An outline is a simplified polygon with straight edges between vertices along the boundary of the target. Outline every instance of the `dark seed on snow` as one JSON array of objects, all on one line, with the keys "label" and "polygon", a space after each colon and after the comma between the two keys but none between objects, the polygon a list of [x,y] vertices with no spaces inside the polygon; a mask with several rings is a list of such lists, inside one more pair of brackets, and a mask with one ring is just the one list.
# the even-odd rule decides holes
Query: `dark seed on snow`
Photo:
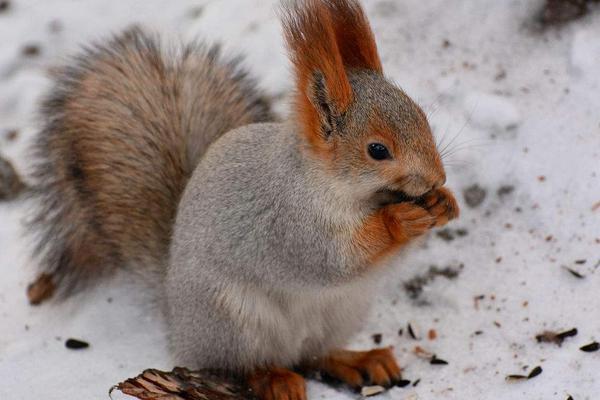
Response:
[{"label": "dark seed on snow", "polygon": [[527,379],[531,379],[536,377],[542,373],[543,371],[543,369],[539,366],[537,366],[531,371],[527,378]]},{"label": "dark seed on snow", "polygon": [[436,235],[443,240],[449,242],[454,240],[456,238],[455,237],[451,229],[445,228],[447,229],[443,229],[436,232]]},{"label": "dark seed on snow", "polygon": [[575,263],[576,264],[580,265],[585,264],[587,260],[585,259],[578,259],[580,260],[576,260]]},{"label": "dark seed on snow", "polygon": [[506,378],[507,381],[513,381],[526,380],[527,378],[527,376],[515,374],[511,375],[508,375]]},{"label": "dark seed on snow", "polygon": [[410,380],[402,379],[396,383],[396,386],[402,388],[406,387],[411,384],[411,382]]},{"label": "dark seed on snow", "polygon": [[377,333],[379,334],[374,334],[373,333],[372,338],[375,344],[380,344],[382,341],[382,334]]},{"label": "dark seed on snow", "polygon": [[578,332],[577,328],[573,328],[571,329],[557,334],[557,335],[560,339],[564,339],[568,337],[572,337],[577,335],[578,333]]},{"label": "dark seed on snow", "polygon": [[600,350],[600,343],[596,342],[592,342],[592,343],[585,345],[580,348],[581,351],[588,352],[594,352]]},{"label": "dark seed on snow", "polygon": [[460,228],[455,231],[458,236],[463,237],[467,235],[468,235],[468,230],[467,230],[463,228]]},{"label": "dark seed on snow", "polygon": [[436,357],[438,356],[435,355],[431,358],[430,363],[430,364],[435,365],[448,365],[448,362],[442,359]]},{"label": "dark seed on snow", "polygon": [[401,336],[403,335],[403,330],[401,327],[398,331],[398,335]]},{"label": "dark seed on snow", "polygon": [[419,340],[418,336],[416,335],[412,326],[409,322],[407,328],[409,334],[411,338],[415,340]]},{"label": "dark seed on snow", "polygon": [[420,384],[421,379],[420,378],[416,380],[415,380],[412,385],[414,387],[418,386],[419,382]]},{"label": "dark seed on snow", "polygon": [[572,269],[568,267],[564,266],[562,267],[570,273],[570,274],[579,279],[583,279],[586,277],[580,273],[579,272]]},{"label": "dark seed on snow", "polygon": [[503,185],[497,190],[497,194],[499,197],[503,197],[508,195],[512,193],[514,191],[515,187],[511,185]]},{"label": "dark seed on snow", "polygon": [[566,338],[576,336],[579,331],[575,328],[569,330],[558,333],[551,331],[545,331],[537,335],[536,336],[536,340],[540,343],[554,343],[560,346]]},{"label": "dark seed on snow", "polygon": [[83,349],[89,347],[89,343],[86,342],[81,340],[70,338],[65,342],[65,346],[70,349],[75,349],[75,350],[79,349]]}]

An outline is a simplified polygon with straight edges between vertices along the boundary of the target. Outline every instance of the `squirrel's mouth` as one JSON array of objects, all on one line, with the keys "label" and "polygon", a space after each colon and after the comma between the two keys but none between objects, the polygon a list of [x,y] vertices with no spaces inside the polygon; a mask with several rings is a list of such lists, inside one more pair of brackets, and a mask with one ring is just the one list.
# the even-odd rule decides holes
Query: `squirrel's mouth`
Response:
[{"label": "squirrel's mouth", "polygon": [[385,206],[391,204],[403,203],[408,202],[413,202],[418,204],[423,199],[424,195],[418,196],[412,196],[403,191],[399,190],[385,189],[381,189],[375,193],[375,198],[377,203],[381,206]]}]

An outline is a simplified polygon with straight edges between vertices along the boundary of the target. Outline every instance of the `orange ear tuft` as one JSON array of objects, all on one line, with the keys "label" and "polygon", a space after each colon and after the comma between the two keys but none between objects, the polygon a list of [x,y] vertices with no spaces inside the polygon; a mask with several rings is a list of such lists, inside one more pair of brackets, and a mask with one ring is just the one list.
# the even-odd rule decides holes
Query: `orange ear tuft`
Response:
[{"label": "orange ear tuft", "polygon": [[348,79],[347,68],[367,69],[382,74],[382,68],[373,34],[365,14],[357,0],[286,0],[284,4],[282,15],[284,33],[297,80],[297,112],[310,144],[318,150],[326,150],[323,133],[332,130],[337,116],[342,116],[353,100],[352,88]]},{"label": "orange ear tuft", "polygon": [[297,104],[300,121],[304,126],[310,143],[322,148],[321,117],[310,92],[317,86],[323,86],[328,100],[338,113],[343,113],[351,103],[353,96],[338,44],[330,9],[323,0],[285,1],[282,15],[284,32],[292,63],[296,72],[297,96]]},{"label": "orange ear tuft", "polygon": [[382,73],[382,67],[377,48],[376,42],[368,20],[358,1],[354,0],[330,0],[326,2],[331,11],[332,20],[338,46],[345,67],[366,69]]}]

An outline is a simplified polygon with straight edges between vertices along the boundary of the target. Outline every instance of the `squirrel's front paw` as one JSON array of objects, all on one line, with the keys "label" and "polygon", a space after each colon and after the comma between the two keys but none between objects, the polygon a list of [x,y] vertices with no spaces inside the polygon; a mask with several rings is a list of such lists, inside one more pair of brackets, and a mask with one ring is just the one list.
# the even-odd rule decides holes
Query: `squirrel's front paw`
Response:
[{"label": "squirrel's front paw", "polygon": [[406,242],[412,239],[422,235],[433,226],[435,225],[436,221],[434,217],[427,209],[418,205],[411,203],[399,203],[386,206],[384,210],[385,222],[388,229],[396,241],[400,243]]},{"label": "squirrel's front paw", "polygon": [[423,206],[433,218],[434,222],[433,226],[437,227],[445,225],[451,220],[457,218],[459,214],[459,206],[453,194],[447,188],[439,188],[425,195],[422,201]]}]

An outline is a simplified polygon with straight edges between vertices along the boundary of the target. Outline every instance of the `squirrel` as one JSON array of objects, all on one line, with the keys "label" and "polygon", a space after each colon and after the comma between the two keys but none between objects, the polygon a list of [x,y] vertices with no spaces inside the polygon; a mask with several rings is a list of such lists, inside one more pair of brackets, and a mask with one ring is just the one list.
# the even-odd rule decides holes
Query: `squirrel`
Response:
[{"label": "squirrel", "polygon": [[283,2],[281,17],[296,85],[291,116],[286,121],[274,122],[269,101],[238,63],[221,57],[218,48],[197,44],[174,51],[164,50],[159,39],[136,28],[85,51],[63,70],[43,108],[44,126],[35,145],[37,157],[35,195],[39,206],[30,226],[38,236],[36,252],[40,257],[41,273],[28,290],[30,301],[36,305],[54,293],[63,297],[116,268],[128,266],[158,282],[161,305],[168,321],[169,341],[175,362],[186,367],[223,371],[242,377],[259,399],[306,399],[305,382],[298,369],[319,371],[357,388],[367,383],[387,386],[401,379],[401,370],[390,348],[351,352],[342,348],[364,322],[376,285],[400,250],[415,238],[458,217],[459,207],[451,191],[444,187],[446,174],[425,113],[411,98],[384,76],[375,40],[364,10],[357,0],[298,0]]}]

